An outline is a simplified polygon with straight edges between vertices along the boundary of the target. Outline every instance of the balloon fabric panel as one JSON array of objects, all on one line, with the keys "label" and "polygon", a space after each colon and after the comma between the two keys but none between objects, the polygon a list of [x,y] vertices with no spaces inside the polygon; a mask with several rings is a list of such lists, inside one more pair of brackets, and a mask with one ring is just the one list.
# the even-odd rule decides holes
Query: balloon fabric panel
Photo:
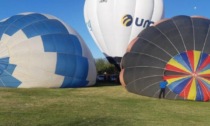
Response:
[{"label": "balloon fabric panel", "polygon": [[195,37],[194,35],[195,45],[195,50],[203,50],[204,44],[205,46],[206,37],[209,31],[209,27],[210,21],[207,19],[201,19],[193,18],[192,21],[194,28],[193,26],[194,30],[194,33]]},{"label": "balloon fabric panel", "polygon": [[[79,87],[88,83],[85,81],[81,81],[83,82],[77,83],[80,85],[72,85],[76,82],[74,81],[85,80],[86,77],[88,72],[87,73],[88,69],[87,63],[88,64],[87,60],[82,57],[78,57],[73,55],[59,54],[58,52],[58,61],[56,66],[56,70],[55,73],[61,75],[65,76],[65,79],[62,87],[66,87],[70,86],[77,87],[75,86]],[[72,83],[69,83],[69,77],[71,81],[70,82]],[[68,82],[69,85],[65,84]]]},{"label": "balloon fabric panel", "polygon": [[193,26],[191,18],[187,16],[178,16],[174,17],[171,19],[174,23],[176,26],[177,30],[178,30],[180,35],[182,39],[183,40],[179,42],[185,43],[184,44],[184,45],[187,51],[188,50],[194,50],[194,40],[193,35],[194,37],[193,31],[193,27],[191,26]]},{"label": "balloon fabric panel", "polygon": [[[176,48],[174,48],[174,46],[165,35],[166,34],[163,34],[160,30],[155,27],[149,27],[148,29],[149,31],[145,33],[145,32],[140,33],[138,36],[139,37],[144,39],[159,48],[165,52],[167,52],[171,57],[176,54],[177,54],[178,50],[177,52]],[[158,52],[160,51],[156,52],[156,53],[160,53]],[[150,32],[150,34],[147,33]],[[153,36],[155,37],[150,37]],[[168,48],[163,48],[166,47]]]},{"label": "balloon fabric panel", "polygon": [[0,73],[2,73],[4,69],[6,69],[8,65],[9,59],[9,57],[4,57],[6,58],[1,58],[0,61]]},{"label": "balloon fabric panel", "polygon": [[68,31],[67,30],[62,23],[56,20],[46,20],[48,21],[44,21],[36,23],[35,23],[32,25],[30,25],[22,29],[24,33],[25,33],[28,38],[29,38],[39,35],[53,34],[57,33],[57,34],[59,33],[66,34],[64,33],[68,34]]},{"label": "balloon fabric panel", "polygon": [[[164,61],[166,62],[168,58],[169,60],[171,57],[171,55],[167,53],[166,52],[166,51],[162,49],[163,48],[157,45],[158,44],[153,43],[150,41],[146,40],[143,38],[139,38],[132,48],[131,51],[131,52],[138,53],[140,55],[142,54],[152,56],[150,57],[159,58],[159,59]],[[153,51],[150,50],[152,49]]]},{"label": "balloon fabric panel", "polygon": [[76,36],[67,34],[53,34],[51,35],[44,35],[41,37],[43,42],[44,50],[46,52],[55,52],[68,54],[77,55],[82,55],[82,49],[78,39],[77,40]]},{"label": "balloon fabric panel", "polygon": [[[46,35],[42,36],[43,44],[44,44],[44,48],[46,52],[56,52],[58,53],[57,58],[57,62],[56,69],[55,73],[61,75],[72,78],[80,78],[82,81],[87,75],[87,71],[88,65],[87,67],[88,61],[81,57],[79,58],[78,59],[76,55],[81,55],[82,53],[81,45],[79,45],[79,41],[75,36],[66,34],[60,35],[61,34],[57,35]],[[69,86],[65,84],[68,82],[74,83],[75,79],[70,79],[72,81],[68,81],[69,79],[65,79],[64,83],[62,87],[67,87]],[[79,87],[85,85],[83,81],[80,85],[76,85]],[[81,71],[81,73],[75,73],[72,71]],[[65,60],[67,59],[72,59],[70,60]],[[71,85],[72,86],[76,87],[77,86]],[[86,82],[85,82],[86,85],[88,83]]]},{"label": "balloon fabric panel", "polygon": [[[167,37],[168,41],[170,42],[173,47],[174,45],[175,50],[180,53],[180,52],[184,52],[186,49],[183,42],[182,43],[182,39],[181,34],[180,34],[178,29],[177,28],[176,24],[171,20],[166,20],[163,25],[162,23],[156,26],[156,28],[160,31],[161,31],[162,34]],[[170,29],[167,28],[170,27]]]},{"label": "balloon fabric panel", "polygon": [[15,20],[9,24],[7,30],[6,28],[5,34],[7,34],[11,36],[19,30],[23,28],[36,22],[41,22],[39,21],[47,20],[47,18],[40,14],[32,14],[30,15],[18,18],[19,19]]},{"label": "balloon fabric panel", "polygon": [[15,21],[20,18],[24,16],[21,15],[17,15],[13,16],[5,21],[4,22],[0,22],[0,38],[1,38],[6,29]]},{"label": "balloon fabric panel", "polygon": [[21,83],[21,82],[12,76],[11,76],[13,72],[15,69],[16,65],[9,64],[8,65],[9,60],[7,57],[6,60],[4,58],[4,64],[7,64],[3,69],[1,66],[0,71],[1,69],[0,79],[1,77],[0,82],[0,86],[2,87],[6,87],[4,86],[9,87],[18,87]]}]

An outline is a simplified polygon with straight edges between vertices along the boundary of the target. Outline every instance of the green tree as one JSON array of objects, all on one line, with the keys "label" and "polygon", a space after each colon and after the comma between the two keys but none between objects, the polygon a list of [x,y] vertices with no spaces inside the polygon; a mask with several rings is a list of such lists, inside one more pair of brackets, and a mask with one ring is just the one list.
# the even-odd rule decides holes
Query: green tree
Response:
[{"label": "green tree", "polygon": [[98,74],[104,74],[106,72],[108,74],[116,74],[117,72],[117,70],[116,70],[114,65],[110,64],[107,60],[103,58],[100,58],[95,60],[96,62],[96,67]]}]

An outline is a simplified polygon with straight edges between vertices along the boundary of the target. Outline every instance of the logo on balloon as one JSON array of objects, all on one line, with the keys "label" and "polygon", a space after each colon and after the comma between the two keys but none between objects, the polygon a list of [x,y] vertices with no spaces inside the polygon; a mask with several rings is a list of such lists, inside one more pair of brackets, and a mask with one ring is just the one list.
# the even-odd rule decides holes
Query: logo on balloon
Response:
[{"label": "logo on balloon", "polygon": [[121,20],[122,24],[127,27],[131,26],[131,25],[133,21],[133,17],[130,15],[125,15]]},{"label": "logo on balloon", "polygon": [[123,26],[128,27],[132,25],[133,21],[135,21],[135,24],[136,26],[145,28],[151,26],[149,25],[154,24],[154,22],[149,20],[139,18],[139,17],[134,18],[130,15],[128,14],[124,16],[123,17],[121,20],[121,21],[123,25]]}]

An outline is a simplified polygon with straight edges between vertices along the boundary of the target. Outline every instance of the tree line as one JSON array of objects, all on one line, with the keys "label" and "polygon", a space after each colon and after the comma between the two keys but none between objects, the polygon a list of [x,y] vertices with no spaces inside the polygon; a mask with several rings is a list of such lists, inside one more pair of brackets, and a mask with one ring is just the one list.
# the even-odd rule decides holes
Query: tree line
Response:
[{"label": "tree line", "polygon": [[118,70],[116,69],[114,65],[110,64],[105,58],[97,58],[99,59],[95,59],[96,67],[98,75],[99,74],[119,74]]}]

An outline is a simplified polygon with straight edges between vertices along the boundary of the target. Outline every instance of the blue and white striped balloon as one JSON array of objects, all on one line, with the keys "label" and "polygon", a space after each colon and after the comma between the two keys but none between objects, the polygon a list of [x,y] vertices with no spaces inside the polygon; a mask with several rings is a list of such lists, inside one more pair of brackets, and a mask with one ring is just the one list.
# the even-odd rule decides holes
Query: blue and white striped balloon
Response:
[{"label": "blue and white striped balloon", "polygon": [[67,87],[79,87],[90,86],[95,84],[96,77],[96,73],[95,62],[92,55],[90,51],[80,36],[69,26],[57,18],[53,16],[44,14],[34,13],[22,13],[3,20],[0,23],[0,86],[3,87],[26,88],[43,87],[43,88],[58,87],[64,88]]}]

